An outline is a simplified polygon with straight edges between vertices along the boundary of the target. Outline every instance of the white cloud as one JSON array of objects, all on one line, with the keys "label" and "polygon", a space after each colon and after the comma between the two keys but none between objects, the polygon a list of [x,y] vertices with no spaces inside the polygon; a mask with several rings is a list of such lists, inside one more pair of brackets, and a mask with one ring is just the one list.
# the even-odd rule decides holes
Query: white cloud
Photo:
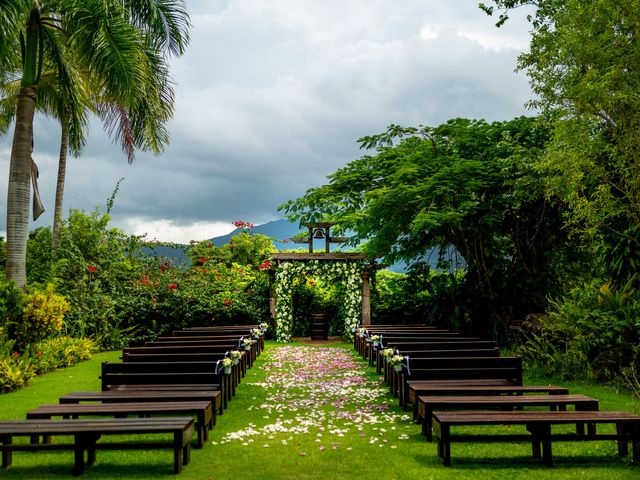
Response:
[{"label": "white cloud", "polygon": [[191,240],[202,240],[228,234],[236,228],[232,225],[225,222],[197,222],[187,225],[182,225],[171,219],[159,219],[151,220],[135,217],[129,217],[124,221],[123,230],[127,233],[135,235],[146,235],[146,241],[155,241],[153,240],[186,244]]},{"label": "white cloud", "polygon": [[[64,211],[74,208],[89,211],[106,203],[119,179],[125,176],[112,212],[114,224],[131,233],[144,233],[162,240],[213,238],[218,224],[227,226],[238,218],[258,224],[279,216],[276,206],[325,181],[325,176],[361,155],[356,139],[382,131],[391,123],[406,125],[434,125],[458,116],[502,120],[526,113],[522,105],[531,95],[526,76],[513,73],[518,51],[528,43],[527,24],[522,15],[496,30],[494,22],[478,9],[476,0],[402,0],[326,0],[322,2],[298,0],[189,0],[193,23],[192,42],[184,57],[171,61],[176,84],[175,116],[169,125],[171,144],[160,158],[141,152],[130,167],[117,146],[110,143],[97,123],[93,125],[83,157],[69,160]],[[37,120],[35,157],[41,170],[40,189],[47,211],[34,226],[51,224],[57,160],[59,128],[53,121]],[[0,138],[0,167],[8,172],[10,137]],[[0,211],[6,211],[6,182],[0,182]],[[0,228],[5,228],[5,217],[0,212]],[[183,233],[192,224],[192,232]]]}]

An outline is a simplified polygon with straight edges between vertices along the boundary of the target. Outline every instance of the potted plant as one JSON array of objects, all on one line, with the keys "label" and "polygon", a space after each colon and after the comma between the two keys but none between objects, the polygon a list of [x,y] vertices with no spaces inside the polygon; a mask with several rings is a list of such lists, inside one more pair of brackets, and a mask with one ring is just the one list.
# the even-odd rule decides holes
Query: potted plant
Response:
[{"label": "potted plant", "polygon": [[256,343],[256,340],[249,338],[244,338],[242,341],[243,346],[246,351],[250,351],[252,347],[253,344]]},{"label": "potted plant", "polygon": [[372,340],[373,346],[374,347],[378,347],[380,342],[380,336],[378,335],[374,335],[370,337],[371,342]]},{"label": "potted plant", "polygon": [[237,350],[233,350],[229,352],[229,358],[231,358],[233,362],[234,365],[238,364],[242,354],[241,353],[241,352]]},{"label": "potted plant", "polygon": [[402,362],[404,358],[400,355],[393,355],[389,360],[389,364],[397,371],[401,371],[402,369]]},{"label": "potted plant", "polygon": [[227,357],[222,360],[222,365],[224,369],[224,373],[226,374],[230,374],[231,372],[232,367],[234,363],[232,359],[228,357]]},{"label": "potted plant", "polygon": [[386,348],[381,351],[381,354],[387,363],[389,363],[391,358],[393,357],[395,353],[393,348]]}]

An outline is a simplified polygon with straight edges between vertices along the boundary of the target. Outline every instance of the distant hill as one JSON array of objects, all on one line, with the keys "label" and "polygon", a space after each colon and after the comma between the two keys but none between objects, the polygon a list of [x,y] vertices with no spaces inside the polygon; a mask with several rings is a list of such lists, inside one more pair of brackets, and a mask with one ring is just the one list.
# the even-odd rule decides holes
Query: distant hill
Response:
[{"label": "distant hill", "polygon": [[[284,241],[306,230],[298,228],[298,224],[284,219],[269,222],[253,227],[252,232],[270,237],[278,250],[284,250],[305,249],[307,244],[299,244]],[[172,259],[176,265],[189,265],[189,259],[185,252],[188,246],[184,245],[173,247],[164,245],[155,247],[146,247],[145,253],[162,257]],[[237,228],[228,234],[208,239],[214,244],[219,247],[228,243],[232,237],[244,231],[242,228]],[[433,249],[424,256],[424,257],[433,269],[436,269],[437,257],[437,250]],[[389,271],[404,272],[408,269],[406,263],[399,262],[389,267]],[[325,244],[323,239],[314,241],[314,251],[319,252],[324,251]],[[332,251],[339,251],[340,245],[332,245]]]}]

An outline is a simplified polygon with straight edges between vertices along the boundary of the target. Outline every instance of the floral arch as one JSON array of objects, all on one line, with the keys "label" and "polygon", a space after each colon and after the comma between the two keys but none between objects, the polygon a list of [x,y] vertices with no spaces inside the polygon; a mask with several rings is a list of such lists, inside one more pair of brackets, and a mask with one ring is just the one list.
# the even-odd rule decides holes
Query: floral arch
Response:
[{"label": "floral arch", "polygon": [[308,254],[273,254],[272,258],[275,262],[275,268],[272,280],[272,287],[271,312],[275,320],[276,334],[276,340],[280,342],[290,342],[293,319],[293,283],[295,278],[306,275],[314,275],[321,276],[332,282],[342,282],[344,286],[344,300],[345,304],[344,315],[344,335],[346,340],[351,340],[353,335],[353,328],[360,323],[370,324],[370,290],[369,286],[370,266],[366,263],[367,257],[361,254],[349,253],[312,253]]}]

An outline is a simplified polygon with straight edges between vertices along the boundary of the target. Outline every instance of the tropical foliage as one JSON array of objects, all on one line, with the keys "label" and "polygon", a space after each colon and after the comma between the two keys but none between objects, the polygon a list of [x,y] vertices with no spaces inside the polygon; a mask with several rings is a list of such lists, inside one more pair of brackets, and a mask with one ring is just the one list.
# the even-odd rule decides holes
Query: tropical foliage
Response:
[{"label": "tropical foliage", "polygon": [[322,219],[338,222],[341,227],[355,233],[351,240],[370,255],[389,261],[403,260],[418,264],[425,263],[425,256],[436,247],[441,252],[440,263],[445,270],[464,268],[464,277],[458,277],[463,294],[474,308],[471,312],[461,307],[454,324],[482,333],[494,333],[501,324],[516,316],[544,309],[546,290],[558,280],[551,259],[561,255],[566,240],[561,229],[561,217],[556,206],[547,199],[542,176],[535,167],[549,139],[549,128],[545,122],[531,118],[518,118],[511,121],[488,123],[483,121],[456,119],[436,127],[404,128],[391,125],[386,132],[360,139],[361,147],[375,150],[330,175],[328,184],[308,190],[305,196],[282,206],[290,218],[304,222]]}]

